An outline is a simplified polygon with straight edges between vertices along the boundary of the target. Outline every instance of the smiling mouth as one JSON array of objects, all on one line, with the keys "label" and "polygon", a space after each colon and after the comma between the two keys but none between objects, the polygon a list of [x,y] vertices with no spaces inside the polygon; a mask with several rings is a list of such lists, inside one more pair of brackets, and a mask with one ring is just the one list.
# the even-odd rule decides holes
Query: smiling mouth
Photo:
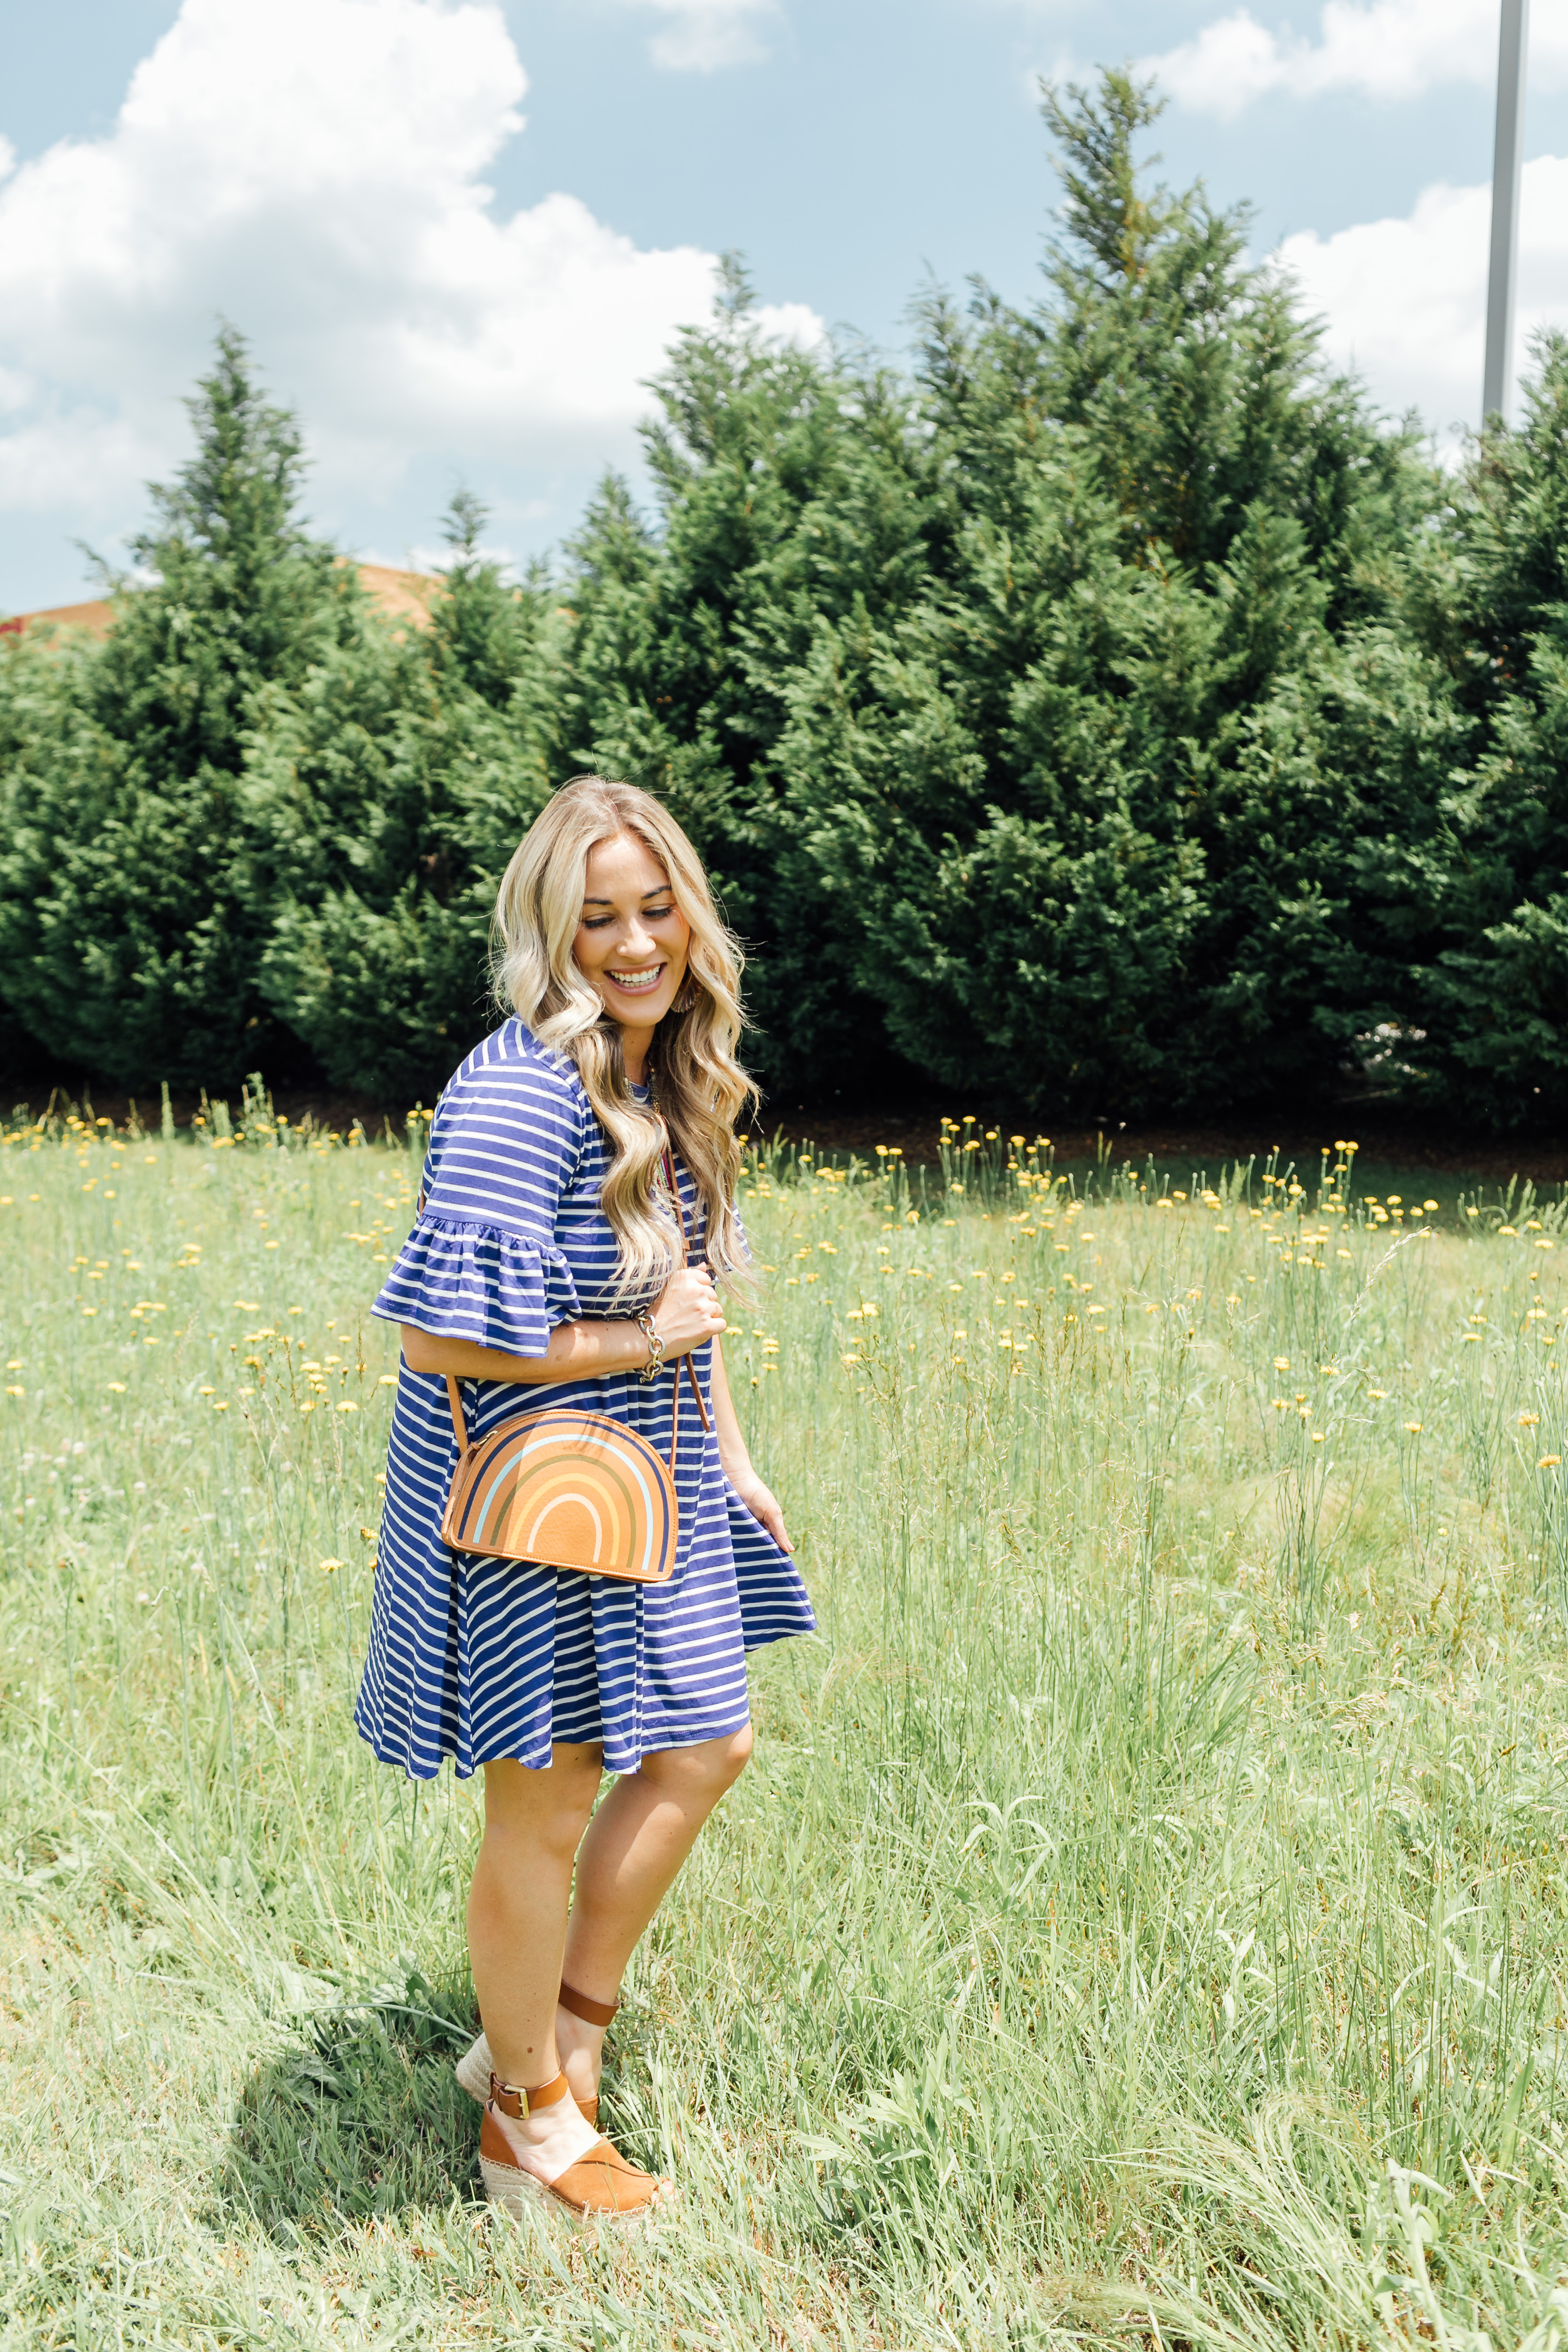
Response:
[{"label": "smiling mouth", "polygon": [[640,994],[655,992],[664,974],[667,966],[661,963],[644,971],[625,972],[606,971],[605,976],[621,992]]}]

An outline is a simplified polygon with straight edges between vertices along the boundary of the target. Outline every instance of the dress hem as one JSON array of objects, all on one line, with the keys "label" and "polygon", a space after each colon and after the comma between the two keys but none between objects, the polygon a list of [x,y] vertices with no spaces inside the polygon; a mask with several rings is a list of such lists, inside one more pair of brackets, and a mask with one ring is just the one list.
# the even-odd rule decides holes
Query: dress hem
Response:
[{"label": "dress hem", "polygon": [[[427,1784],[438,1777],[443,1765],[451,1761],[458,1780],[468,1780],[491,1762],[509,1760],[520,1762],[527,1770],[549,1769],[554,1744],[605,1747],[605,1738],[553,1742],[539,1755],[512,1756],[506,1750],[471,1759],[465,1768],[453,1748],[444,1747],[429,1771],[416,1770],[405,1757],[383,1754],[361,1728],[360,1734],[378,1764],[420,1784]],[[752,1724],[750,1706],[741,1714],[696,1731],[689,1736],[643,1748],[636,1762],[614,1763],[605,1759],[603,1769],[616,1778],[634,1776],[648,1757],[676,1752],[715,1739],[731,1737]]]}]

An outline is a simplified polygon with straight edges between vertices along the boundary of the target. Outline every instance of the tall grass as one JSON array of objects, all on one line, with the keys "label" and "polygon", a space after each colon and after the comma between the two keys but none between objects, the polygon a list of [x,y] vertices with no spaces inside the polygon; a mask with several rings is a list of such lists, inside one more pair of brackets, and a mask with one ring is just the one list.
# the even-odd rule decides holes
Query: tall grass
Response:
[{"label": "tall grass", "polygon": [[412,1789],[370,1764],[349,1723],[367,1614],[395,1339],[364,1312],[414,1198],[414,1150],[281,1129],[258,1097],[188,1141],[47,1120],[0,1145],[6,1393],[0,1397],[0,1894],[5,2345],[510,2344],[526,2347],[1211,2346],[1568,2344],[1563,2068],[1565,1667],[1562,1205],[1365,1202],[1345,1157],[1300,1180],[1272,1165],[1166,1192],[1146,1171],[1058,1177],[1046,1150],[953,1127],[940,1175],[773,1154],[753,1166],[743,1206],[766,1287],[727,1342],[756,1458],[786,1503],[822,1630],[756,1663],[759,1749],[636,1961],[606,2084],[611,2129],[684,2184],[679,2212],[639,2240],[594,2243],[477,2203],[476,2118],[448,2073],[472,2026],[460,1926],[478,1783]]}]

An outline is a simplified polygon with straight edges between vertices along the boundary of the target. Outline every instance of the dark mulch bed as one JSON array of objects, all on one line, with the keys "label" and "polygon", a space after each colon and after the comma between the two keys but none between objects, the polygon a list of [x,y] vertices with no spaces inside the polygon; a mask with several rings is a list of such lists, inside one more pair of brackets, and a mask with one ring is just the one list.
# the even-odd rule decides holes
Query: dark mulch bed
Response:
[{"label": "dark mulch bed", "polygon": [[[1216,1172],[1222,1166],[1278,1151],[1281,1159],[1315,1172],[1320,1152],[1342,1139],[1358,1143],[1357,1166],[1429,1172],[1447,1179],[1505,1183],[1510,1176],[1529,1177],[1538,1184],[1568,1182],[1568,1138],[1524,1137],[1499,1139],[1378,1115],[1365,1106],[1333,1108],[1315,1118],[1268,1111],[1206,1123],[1190,1120],[1087,1129],[1080,1124],[1042,1128],[1037,1120],[984,1121],[1014,1133],[1049,1133],[1058,1166],[1092,1163],[1107,1150],[1113,1164],[1152,1159],[1158,1168]],[[792,1108],[786,1111],[763,1107],[764,1129],[832,1151],[864,1150],[879,1143],[900,1147],[911,1164],[935,1160],[937,1118]]]},{"label": "dark mulch bed", "polygon": [[[960,1097],[955,1090],[948,1099],[868,1101],[847,1108],[844,1093],[813,1102],[783,1096],[763,1101],[753,1132],[838,1155],[871,1153],[878,1143],[900,1148],[910,1164],[934,1163],[941,1115],[974,1113],[981,1127],[1000,1127],[1004,1133],[1050,1134],[1058,1166],[1152,1160],[1181,1179],[1272,1152],[1315,1174],[1320,1151],[1343,1139],[1358,1142],[1361,1170],[1428,1174],[1435,1181],[1499,1184],[1517,1175],[1544,1185],[1568,1182],[1568,1137],[1538,1134],[1490,1137],[1411,1117],[1370,1099],[1230,1114],[1215,1119],[1052,1124]],[[278,1087],[275,1107],[295,1123],[308,1117],[319,1127],[347,1133],[357,1118],[371,1136],[404,1133],[407,1104],[393,1106],[322,1087]],[[50,1097],[51,1086],[31,1076],[0,1090],[39,1113]],[[90,1089],[91,1114],[124,1126],[130,1099],[106,1089]],[[200,1106],[197,1097],[175,1097],[175,1121],[185,1127]],[[155,1129],[160,1109],[156,1098],[138,1097],[137,1109],[143,1123]],[[80,1083],[60,1087],[59,1098],[88,1108]],[[237,1088],[229,1108],[239,1116]]]}]

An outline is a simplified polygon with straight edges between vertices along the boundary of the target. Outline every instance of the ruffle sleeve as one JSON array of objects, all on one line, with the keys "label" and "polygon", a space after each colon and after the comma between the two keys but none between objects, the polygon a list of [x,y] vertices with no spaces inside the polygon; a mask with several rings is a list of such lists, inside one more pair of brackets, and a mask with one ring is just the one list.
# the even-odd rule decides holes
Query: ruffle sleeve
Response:
[{"label": "ruffle sleeve", "polygon": [[441,1217],[426,1212],[408,1235],[372,1309],[377,1317],[411,1325],[433,1336],[460,1339],[528,1358],[544,1355],[553,1327],[584,1319],[569,1263],[559,1248],[489,1225]]},{"label": "ruffle sleeve", "polygon": [[582,1158],[589,1114],[577,1073],[561,1055],[545,1054],[515,1019],[476,1047],[443,1091],[433,1126],[420,1214],[374,1306],[374,1315],[429,1333],[527,1357],[543,1356],[554,1326],[584,1319],[574,1280],[555,1233],[561,1202]]}]

